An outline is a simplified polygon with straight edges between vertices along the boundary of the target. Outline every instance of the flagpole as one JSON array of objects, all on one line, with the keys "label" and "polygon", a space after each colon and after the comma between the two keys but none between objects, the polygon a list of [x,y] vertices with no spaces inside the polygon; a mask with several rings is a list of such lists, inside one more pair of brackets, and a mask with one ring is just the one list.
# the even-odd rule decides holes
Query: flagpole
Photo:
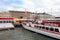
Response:
[{"label": "flagpole", "polygon": [[25,20],[26,18],[26,8],[25,10]]},{"label": "flagpole", "polygon": [[27,20],[28,14],[26,10],[25,8],[25,17]]}]

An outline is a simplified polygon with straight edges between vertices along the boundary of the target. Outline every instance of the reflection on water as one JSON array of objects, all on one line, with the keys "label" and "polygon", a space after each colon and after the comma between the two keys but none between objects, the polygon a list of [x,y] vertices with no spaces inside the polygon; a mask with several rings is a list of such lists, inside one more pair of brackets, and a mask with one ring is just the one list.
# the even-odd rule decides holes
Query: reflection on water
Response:
[{"label": "reflection on water", "polygon": [[0,40],[56,40],[51,38],[35,33],[31,32],[21,28],[13,30],[1,31],[0,32]]}]

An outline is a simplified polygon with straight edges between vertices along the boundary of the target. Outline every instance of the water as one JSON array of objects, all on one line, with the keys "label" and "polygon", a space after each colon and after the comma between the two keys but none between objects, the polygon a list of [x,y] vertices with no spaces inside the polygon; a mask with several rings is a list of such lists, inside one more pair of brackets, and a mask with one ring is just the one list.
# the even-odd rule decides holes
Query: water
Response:
[{"label": "water", "polygon": [[17,28],[14,30],[12,30],[0,31],[0,40],[55,40],[55,39],[41,35],[30,31],[26,30],[22,28],[17,29]]}]

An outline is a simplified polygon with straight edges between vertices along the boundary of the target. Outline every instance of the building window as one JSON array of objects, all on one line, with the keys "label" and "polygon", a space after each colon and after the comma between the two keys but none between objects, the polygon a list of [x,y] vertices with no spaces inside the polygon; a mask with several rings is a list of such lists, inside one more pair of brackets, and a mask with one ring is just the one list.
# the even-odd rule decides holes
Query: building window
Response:
[{"label": "building window", "polygon": [[20,16],[20,18],[23,18],[23,16]]}]

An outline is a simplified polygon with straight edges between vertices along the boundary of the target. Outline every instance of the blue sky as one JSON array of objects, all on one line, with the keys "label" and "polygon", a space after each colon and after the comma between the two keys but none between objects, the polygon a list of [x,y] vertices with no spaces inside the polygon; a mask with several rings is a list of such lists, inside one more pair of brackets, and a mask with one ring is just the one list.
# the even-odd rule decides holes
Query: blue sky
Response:
[{"label": "blue sky", "polygon": [[0,11],[9,10],[11,10],[19,8],[20,7],[16,5],[21,5],[22,3],[22,1],[20,0],[0,0]]},{"label": "blue sky", "polygon": [[60,16],[60,0],[0,0],[0,12],[5,11],[14,10],[21,11],[25,11],[25,9],[28,11],[33,12],[37,11],[38,12],[45,12],[51,14],[55,16]]}]

